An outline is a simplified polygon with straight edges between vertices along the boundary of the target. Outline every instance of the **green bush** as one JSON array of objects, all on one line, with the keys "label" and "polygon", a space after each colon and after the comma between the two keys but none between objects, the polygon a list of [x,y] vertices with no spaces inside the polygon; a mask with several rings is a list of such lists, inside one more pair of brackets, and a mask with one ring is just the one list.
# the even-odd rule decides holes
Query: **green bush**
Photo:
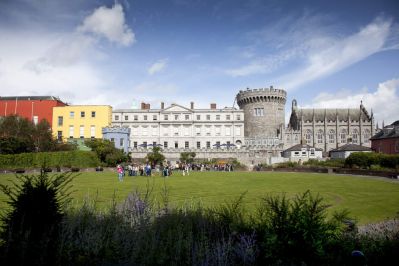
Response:
[{"label": "green bush", "polygon": [[293,162],[289,161],[290,162],[285,162],[279,163],[274,166],[276,168],[290,168],[299,167],[299,164],[297,162]]},{"label": "green bush", "polygon": [[300,195],[292,199],[287,198],[285,195],[281,196],[269,196],[263,199],[262,205],[258,209],[258,217],[255,219],[257,230],[260,234],[262,245],[262,251],[266,264],[301,265],[320,265],[326,254],[326,244],[335,239],[342,233],[343,227],[342,222],[347,217],[346,213],[335,214],[332,219],[327,220],[327,211],[328,205],[324,205],[322,197],[314,196],[308,191]]},{"label": "green bush", "polygon": [[321,167],[343,167],[345,163],[345,160],[343,159],[337,159],[322,161],[321,160],[309,159],[309,160],[303,163],[303,165]]},{"label": "green bush", "polygon": [[95,153],[86,151],[66,151],[64,152],[53,152],[31,153],[12,154],[4,155],[0,155],[0,169],[32,168],[39,168],[43,165],[56,168],[59,167],[78,167],[82,168],[91,167],[97,167],[100,163]]},{"label": "green bush", "polygon": [[358,167],[368,169],[370,169],[372,165],[374,169],[378,165],[385,168],[391,168],[396,169],[399,165],[399,155],[391,155],[379,153],[369,152],[357,152],[355,153],[351,153],[349,157],[345,159],[345,166],[352,167]]}]

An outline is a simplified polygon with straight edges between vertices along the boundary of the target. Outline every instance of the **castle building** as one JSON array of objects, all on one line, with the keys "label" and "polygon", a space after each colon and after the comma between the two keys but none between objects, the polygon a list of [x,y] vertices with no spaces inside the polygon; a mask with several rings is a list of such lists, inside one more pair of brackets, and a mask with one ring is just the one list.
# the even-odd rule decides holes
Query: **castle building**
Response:
[{"label": "castle building", "polygon": [[374,132],[374,120],[373,113],[369,114],[361,102],[359,108],[318,109],[298,109],[296,100],[293,100],[291,114],[288,126],[285,131],[284,142],[286,146],[298,144],[302,140],[313,147],[322,149],[325,152],[341,147],[349,142],[367,147],[371,147],[370,139]]},{"label": "castle building", "polygon": [[211,104],[209,109],[196,109],[192,101],[189,108],[176,104],[166,107],[163,102],[160,109],[151,109],[149,104],[141,103],[141,109],[118,109],[113,111],[112,118],[112,127],[130,127],[130,149],[133,157],[144,158],[148,147],[155,146],[161,146],[167,158],[178,159],[179,152],[186,151],[193,151],[200,155],[196,158],[235,158],[248,163],[273,163],[272,159],[281,158],[281,152],[299,144],[306,144],[316,149],[326,153],[350,142],[364,146],[370,147],[370,138],[374,133],[374,122],[373,113],[369,114],[361,102],[360,108],[338,109],[308,109],[298,108],[296,100],[292,101],[292,110],[289,122],[285,127],[285,106],[287,95],[286,91],[272,87],[268,88],[240,90],[235,99],[240,109],[226,107],[221,109],[216,108],[216,104]]}]

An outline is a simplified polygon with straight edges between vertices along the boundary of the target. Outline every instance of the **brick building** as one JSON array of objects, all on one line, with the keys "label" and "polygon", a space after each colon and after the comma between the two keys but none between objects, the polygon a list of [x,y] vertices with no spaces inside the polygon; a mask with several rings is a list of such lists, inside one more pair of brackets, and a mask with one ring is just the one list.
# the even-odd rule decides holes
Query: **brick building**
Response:
[{"label": "brick building", "polygon": [[68,105],[58,98],[53,96],[11,96],[7,97],[0,97],[0,116],[14,115],[18,115],[28,119],[36,124],[43,119],[46,119],[49,123],[51,127],[53,118],[53,107],[62,106]]},{"label": "brick building", "polygon": [[386,126],[379,132],[371,138],[371,147],[374,151],[389,154],[399,154],[399,120],[390,125]]}]

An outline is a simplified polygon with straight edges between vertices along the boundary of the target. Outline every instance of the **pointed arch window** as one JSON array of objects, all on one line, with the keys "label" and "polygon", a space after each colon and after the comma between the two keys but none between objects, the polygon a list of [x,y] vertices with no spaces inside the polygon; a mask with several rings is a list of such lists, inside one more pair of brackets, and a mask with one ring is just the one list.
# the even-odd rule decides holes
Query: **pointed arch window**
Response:
[{"label": "pointed arch window", "polygon": [[317,142],[318,144],[322,144],[323,142],[323,134],[324,136],[323,130],[319,129],[321,130],[318,130],[317,135]]},{"label": "pointed arch window", "polygon": [[342,129],[340,132],[340,142],[342,143],[346,143],[347,141],[347,133],[346,129]]},{"label": "pointed arch window", "polygon": [[359,134],[357,129],[354,129],[352,132],[352,142],[354,143],[358,143],[358,136]]},{"label": "pointed arch window", "polygon": [[331,144],[335,143],[335,132],[334,130],[330,130],[329,133],[328,137],[329,135],[329,143]]},{"label": "pointed arch window", "polygon": [[307,131],[306,129],[305,137],[306,143],[309,144],[312,142],[312,132],[309,128]]}]

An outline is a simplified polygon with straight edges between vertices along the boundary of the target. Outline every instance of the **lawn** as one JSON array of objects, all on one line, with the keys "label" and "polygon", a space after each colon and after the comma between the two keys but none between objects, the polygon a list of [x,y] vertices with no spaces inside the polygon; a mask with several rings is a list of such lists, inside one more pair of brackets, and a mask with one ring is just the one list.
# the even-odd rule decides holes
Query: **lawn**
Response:
[{"label": "lawn", "polygon": [[[172,176],[166,179],[160,176],[148,177],[130,177],[126,176],[123,182],[119,182],[115,172],[88,172],[79,174],[73,181],[73,204],[80,205],[85,198],[95,199],[99,208],[105,208],[110,206],[113,198],[119,203],[131,192],[135,190],[143,192],[149,187],[152,191],[151,195],[158,201],[162,200],[166,187],[169,202],[174,205],[193,204],[200,202],[203,206],[216,206],[233,200],[239,197],[242,193],[246,193],[244,199],[245,208],[252,211],[265,195],[285,193],[290,196],[309,190],[314,193],[319,193],[331,206],[330,211],[346,209],[362,224],[379,221],[397,216],[399,209],[399,182],[381,178],[305,173],[247,172],[191,172],[189,176],[183,176],[177,172]],[[0,184],[9,184],[9,180],[15,177],[10,174],[0,174]],[[5,195],[0,193],[0,209],[6,208]]]}]

